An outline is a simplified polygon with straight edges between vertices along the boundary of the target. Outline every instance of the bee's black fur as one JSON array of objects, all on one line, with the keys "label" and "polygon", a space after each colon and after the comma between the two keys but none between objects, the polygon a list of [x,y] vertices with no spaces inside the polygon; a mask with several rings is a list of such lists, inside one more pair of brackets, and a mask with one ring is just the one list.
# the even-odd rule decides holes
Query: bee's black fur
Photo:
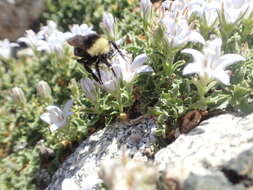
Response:
[{"label": "bee's black fur", "polygon": [[[102,63],[104,64],[111,69],[115,77],[117,77],[116,74],[111,66],[111,65],[108,60],[109,59],[111,58],[113,54],[113,50],[112,49],[107,53],[94,56],[92,56],[87,52],[92,46],[101,36],[95,33],[84,36],[78,35],[77,35],[72,38],[69,39],[68,42],[70,45],[74,46],[74,55],[80,57],[77,61],[83,65],[87,72],[89,72],[96,81],[102,84],[101,76],[99,68],[99,64]],[[121,54],[119,55],[123,56],[122,54],[115,43],[111,41],[107,41]],[[93,72],[91,68],[90,67],[94,64],[97,75]]]},{"label": "bee's black fur", "polygon": [[101,36],[95,33],[94,33],[84,36],[82,43],[82,48],[83,46],[85,50],[86,50],[92,47],[92,46],[100,37]]}]

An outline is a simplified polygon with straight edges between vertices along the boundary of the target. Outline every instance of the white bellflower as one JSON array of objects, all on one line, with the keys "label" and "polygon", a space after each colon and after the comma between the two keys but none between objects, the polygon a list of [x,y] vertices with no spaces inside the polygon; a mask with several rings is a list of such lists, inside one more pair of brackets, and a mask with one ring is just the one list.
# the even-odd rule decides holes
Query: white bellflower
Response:
[{"label": "white bellflower", "polygon": [[194,60],[194,62],[190,63],[183,69],[183,73],[184,75],[197,73],[199,75],[200,79],[206,82],[207,83],[214,79],[215,79],[221,82],[226,85],[230,84],[229,76],[227,72],[225,70],[226,67],[240,61],[245,61],[245,58],[240,55],[236,54],[229,54],[221,55],[221,48],[222,42],[220,38],[218,38],[207,42],[203,51],[203,53],[194,49],[184,49],[181,53],[186,53],[192,55]]},{"label": "white bellflower", "polygon": [[59,107],[53,105],[46,107],[47,112],[42,114],[40,117],[42,120],[50,125],[50,129],[52,132],[58,129],[67,125],[67,121],[68,117],[73,113],[71,112],[70,111],[70,110],[73,104],[73,101],[71,100],[69,100],[65,105],[62,111]]},{"label": "white bellflower", "polygon": [[140,73],[147,72],[153,72],[153,70],[150,66],[146,65],[143,65],[143,64],[147,59],[147,55],[145,54],[140,54],[142,55],[138,55],[132,62],[132,58],[131,60],[130,55],[126,55],[123,57],[120,55],[116,55],[118,56],[113,59],[113,66],[117,67],[120,69],[122,76],[122,80],[127,83],[131,83]]}]

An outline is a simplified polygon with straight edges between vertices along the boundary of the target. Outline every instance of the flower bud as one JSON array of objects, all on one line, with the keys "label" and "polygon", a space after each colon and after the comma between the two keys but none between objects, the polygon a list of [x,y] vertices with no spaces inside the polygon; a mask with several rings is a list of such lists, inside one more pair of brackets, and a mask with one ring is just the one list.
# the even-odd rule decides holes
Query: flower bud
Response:
[{"label": "flower bud", "polygon": [[44,81],[40,81],[40,83],[39,81],[36,87],[37,91],[37,92],[41,98],[46,99],[50,99],[52,98],[51,93],[51,89],[48,84],[48,83]]},{"label": "flower bud", "polygon": [[110,13],[105,13],[103,16],[102,26],[106,34],[109,39],[115,41],[116,31],[116,25],[115,20],[112,14]]},{"label": "flower bud", "polygon": [[87,98],[89,98],[92,102],[96,102],[97,100],[97,90],[95,85],[95,81],[88,78],[84,78],[86,79],[81,79],[80,84],[81,84],[81,88],[82,88]]},{"label": "flower bud", "polygon": [[148,22],[151,17],[152,8],[152,4],[150,0],[141,0],[140,3],[141,14],[144,20]]},{"label": "flower bud", "polygon": [[26,103],[26,99],[24,93],[22,89],[17,87],[15,87],[11,89],[11,95],[15,103],[22,105]]}]

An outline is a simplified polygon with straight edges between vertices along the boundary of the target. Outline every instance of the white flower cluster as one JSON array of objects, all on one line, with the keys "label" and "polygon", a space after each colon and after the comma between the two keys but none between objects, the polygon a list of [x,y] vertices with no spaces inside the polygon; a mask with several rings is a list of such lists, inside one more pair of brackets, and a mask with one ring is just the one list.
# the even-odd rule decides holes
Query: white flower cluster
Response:
[{"label": "white flower cluster", "polygon": [[[204,39],[198,31],[194,30],[192,26],[189,22],[192,15],[196,15],[203,19],[207,27],[216,27],[217,22],[220,18],[220,22],[227,24],[234,24],[243,17],[247,19],[248,18],[252,17],[253,4],[253,0],[212,0],[208,1],[204,0],[167,0],[162,3],[160,10],[163,16],[160,19],[160,21],[165,28],[165,33],[166,39],[172,48],[180,47],[188,42],[196,42],[204,44]],[[141,8],[141,14],[146,21],[147,22],[153,22],[157,19],[150,19],[152,12],[152,5],[150,0],[141,0],[140,6]]]},{"label": "white flower cluster", "polygon": [[[132,55],[123,50],[120,50],[124,55],[120,53],[115,54],[112,59],[112,68],[116,75],[116,77],[111,70],[107,69],[101,69],[100,71],[101,79],[102,83],[101,84],[92,79],[87,78],[81,79],[80,83],[83,90],[86,96],[89,100],[95,104],[99,103],[98,102],[99,94],[98,88],[101,88],[108,92],[117,97],[119,92],[121,81],[126,84],[132,83],[137,77],[140,73],[147,72],[153,72],[153,69],[147,65],[143,65],[147,58],[146,54],[142,54],[138,56],[132,61]],[[78,25],[73,25],[70,30],[72,32],[61,33],[63,32],[58,31],[57,27],[55,23],[51,21],[49,21],[47,26],[42,27],[40,31],[36,35],[32,30],[27,31],[27,36],[18,40],[24,42],[32,47],[38,50],[44,50],[50,53],[57,53],[62,51],[64,41],[67,39],[76,35],[85,35],[89,34],[93,32],[91,28],[84,24],[80,26]],[[50,125],[50,130],[54,131],[67,125],[67,119],[72,113],[69,111],[73,103],[72,101],[68,101],[63,110],[63,112],[59,107],[52,105],[46,108],[47,112],[41,115],[41,119]],[[108,36],[113,36],[115,29],[115,20],[111,14],[105,14],[103,20],[103,26],[107,32]]]},{"label": "white flower cluster", "polygon": [[[196,42],[204,44],[203,53],[197,50],[191,49],[186,49],[181,52],[184,53],[190,54],[194,57],[194,62],[189,64],[184,68],[183,75],[197,73],[202,83],[206,85],[214,79],[218,80],[224,84],[228,85],[230,84],[228,72],[224,71],[226,67],[234,63],[241,61],[245,61],[245,58],[237,54],[228,54],[222,55],[221,50],[222,40],[217,37],[209,41],[205,41],[199,31],[193,29],[192,24],[188,24],[193,15],[197,15],[205,25],[205,27],[209,28],[222,27],[226,28],[226,25],[233,25],[238,21],[242,19],[250,19],[253,15],[253,0],[212,0],[208,1],[204,0],[167,0],[162,3],[159,10],[162,14],[160,17],[160,22],[165,29],[164,32],[166,38],[165,40],[169,43],[168,52],[172,48],[184,47],[187,42]],[[150,14],[150,10],[153,8],[150,0],[141,0],[140,4],[142,15]],[[153,22],[157,19],[152,19],[148,22]],[[144,15],[142,19],[146,19]],[[219,20],[219,26],[217,25]]]},{"label": "white flower cluster", "polygon": [[[212,40],[206,41],[197,29],[195,29],[190,21],[193,15],[197,15],[205,22],[208,27],[216,27],[217,20],[230,24],[234,23],[243,16],[249,18],[252,14],[252,0],[212,0],[208,1],[202,0],[167,0],[162,3],[160,10],[163,14],[159,18],[159,23],[164,29],[164,34],[168,47],[168,52],[172,48],[182,48],[189,42],[196,42],[204,45],[203,52],[193,49],[185,49],[181,52],[192,55],[194,61],[185,66],[183,70],[183,75],[194,74],[198,74],[198,78],[204,85],[208,85],[211,81],[216,80],[226,85],[230,85],[229,73],[225,71],[226,67],[237,62],[246,60],[239,54],[227,54],[223,55],[221,50],[222,40],[217,37]],[[140,73],[147,72],[154,72],[150,66],[144,64],[147,59],[147,55],[143,54],[136,56],[133,60],[131,54],[121,49],[122,54],[115,50],[116,53],[111,60],[111,70],[107,68],[100,70],[101,84],[92,79],[85,78],[80,81],[83,90],[87,98],[96,105],[98,102],[100,92],[97,88],[101,88],[110,93],[117,99],[119,96],[121,85],[130,86]],[[59,31],[56,24],[52,21],[48,21],[47,25],[42,27],[40,31],[36,33],[31,30],[27,31],[26,37],[22,37],[17,41],[23,42],[38,51],[45,51],[49,53],[54,53],[61,54],[66,40],[67,39],[76,35],[86,35],[95,32],[85,24],[80,25],[74,25],[70,28],[70,32],[64,32]],[[59,108],[55,106],[48,106],[47,109],[48,112],[41,115],[41,119],[50,124],[51,132],[67,124],[67,117],[71,114],[70,109],[72,103],[68,102],[63,111]],[[116,27],[115,20],[111,13],[106,13],[103,18],[102,25],[106,35],[110,39],[115,39]],[[141,0],[141,14],[143,19],[147,19],[146,22],[155,22],[152,18],[154,11],[150,0]]]},{"label": "white flower cluster", "polygon": [[88,25],[84,24],[80,25],[76,25],[76,24],[71,27],[69,32],[62,32],[57,28],[57,24],[56,23],[52,21],[48,21],[46,26],[41,27],[41,30],[37,33],[31,30],[26,31],[26,36],[18,39],[18,42],[22,42],[26,44],[34,50],[39,51],[44,51],[50,53],[55,53],[61,55],[63,51],[64,46],[67,39],[76,35],[86,35],[90,33],[94,33],[94,31],[92,31],[92,27],[88,27]]},{"label": "white flower cluster", "polygon": [[245,16],[245,18],[248,18],[252,12],[253,8],[253,1],[251,0],[208,0],[210,1],[202,0],[177,0],[173,1],[169,0],[167,0],[163,2],[163,6],[166,10],[166,12],[168,11],[170,15],[176,17],[184,15],[187,20],[192,14],[196,14],[200,16],[201,17],[205,18],[209,26],[212,26],[219,15],[225,17],[226,23],[227,23],[231,24],[236,22],[240,17]]}]

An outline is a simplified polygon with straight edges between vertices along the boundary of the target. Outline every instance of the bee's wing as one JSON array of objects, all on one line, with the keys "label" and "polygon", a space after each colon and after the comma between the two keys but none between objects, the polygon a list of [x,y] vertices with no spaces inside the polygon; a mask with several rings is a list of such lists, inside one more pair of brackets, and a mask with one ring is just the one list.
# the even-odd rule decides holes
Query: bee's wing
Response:
[{"label": "bee's wing", "polygon": [[80,47],[80,49],[83,45],[84,37],[85,36],[77,35],[73,37],[72,37],[67,40],[68,44],[74,47]]}]

